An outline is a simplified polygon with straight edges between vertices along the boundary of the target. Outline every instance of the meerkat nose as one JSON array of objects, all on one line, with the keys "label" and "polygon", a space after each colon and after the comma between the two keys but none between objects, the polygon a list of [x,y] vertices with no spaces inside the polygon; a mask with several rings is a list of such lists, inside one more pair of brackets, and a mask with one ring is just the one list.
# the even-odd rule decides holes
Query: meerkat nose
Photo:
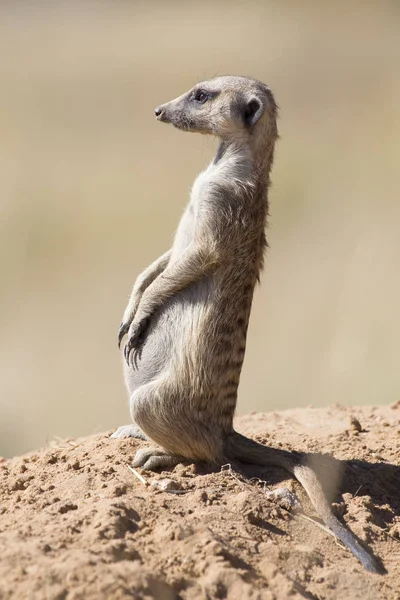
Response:
[{"label": "meerkat nose", "polygon": [[155,116],[158,117],[162,114],[163,110],[163,108],[162,107],[158,107],[154,109]]}]

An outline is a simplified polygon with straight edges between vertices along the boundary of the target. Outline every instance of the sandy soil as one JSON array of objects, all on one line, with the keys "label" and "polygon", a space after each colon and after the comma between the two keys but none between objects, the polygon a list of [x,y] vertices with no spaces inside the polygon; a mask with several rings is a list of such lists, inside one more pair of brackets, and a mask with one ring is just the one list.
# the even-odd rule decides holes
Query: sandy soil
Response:
[{"label": "sandy soil", "polygon": [[[305,515],[313,516],[313,511],[301,487],[280,469],[246,470],[247,479],[228,468],[212,472],[203,466],[180,465],[168,473],[153,474],[142,471],[143,482],[128,469],[137,448],[144,444],[135,440],[112,440],[105,434],[66,442],[10,460],[0,459],[0,598],[62,600],[147,598],[174,599],[256,599],[275,600],[309,598],[351,600],[393,600],[400,597],[400,404],[389,407],[306,409],[244,416],[237,420],[237,429],[263,442],[284,448],[331,453],[344,462],[344,475],[335,500],[335,510],[384,562],[389,574],[381,576],[365,573],[354,557],[316,524],[290,511],[265,495],[265,491],[283,486],[296,493],[302,503]],[[170,479],[168,491],[160,489],[165,478]]]}]

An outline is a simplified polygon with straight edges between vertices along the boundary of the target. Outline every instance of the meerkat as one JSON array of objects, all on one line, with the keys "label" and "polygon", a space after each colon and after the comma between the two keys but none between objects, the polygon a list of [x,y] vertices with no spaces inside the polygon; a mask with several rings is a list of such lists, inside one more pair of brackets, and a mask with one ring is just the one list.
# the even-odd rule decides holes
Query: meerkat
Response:
[{"label": "meerkat", "polygon": [[268,190],[277,136],[277,106],[270,90],[264,83],[247,77],[223,76],[195,85],[190,91],[155,109],[156,120],[173,125],[180,130],[215,135],[220,141],[215,157],[194,183],[189,203],[180,221],[172,247],[139,276],[135,284],[119,330],[118,339],[119,345],[126,334],[124,370],[133,424],[119,428],[112,436],[117,438],[136,437],[153,441],[158,446],[139,450],[134,458],[134,466],[150,470],[173,466],[183,461],[205,461],[216,464],[236,459],[249,464],[282,466],[303,485],[313,505],[326,524],[370,572],[383,572],[380,562],[367,551],[352,532],[334,516],[317,474],[306,454],[269,448],[237,433],[232,427],[237,400],[237,391],[245,352],[247,331],[254,289],[262,269],[266,242],[265,230],[268,210]]}]

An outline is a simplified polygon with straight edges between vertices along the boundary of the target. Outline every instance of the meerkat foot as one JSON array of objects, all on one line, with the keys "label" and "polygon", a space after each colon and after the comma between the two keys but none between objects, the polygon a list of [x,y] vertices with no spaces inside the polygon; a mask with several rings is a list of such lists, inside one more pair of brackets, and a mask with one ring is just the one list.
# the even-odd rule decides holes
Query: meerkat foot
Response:
[{"label": "meerkat foot", "polygon": [[138,426],[133,424],[123,426],[119,427],[110,437],[116,439],[122,439],[126,438],[131,437],[148,441],[148,437],[144,434]]},{"label": "meerkat foot", "polygon": [[158,448],[144,448],[137,451],[133,463],[133,467],[141,467],[147,470],[156,470],[162,467],[173,467],[185,460],[183,458],[165,451]]}]

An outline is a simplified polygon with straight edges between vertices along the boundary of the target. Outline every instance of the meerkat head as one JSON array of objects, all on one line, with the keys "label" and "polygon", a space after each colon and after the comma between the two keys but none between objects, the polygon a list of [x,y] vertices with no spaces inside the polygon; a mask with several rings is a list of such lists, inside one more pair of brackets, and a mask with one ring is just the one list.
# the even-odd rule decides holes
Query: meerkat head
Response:
[{"label": "meerkat head", "polygon": [[214,135],[224,140],[232,140],[254,135],[256,131],[267,128],[276,133],[276,125],[277,107],[272,94],[268,87],[262,82],[247,77],[231,76],[222,76],[197,84],[188,92],[171,101],[156,108],[155,113],[157,120],[172,124],[181,130]]}]

